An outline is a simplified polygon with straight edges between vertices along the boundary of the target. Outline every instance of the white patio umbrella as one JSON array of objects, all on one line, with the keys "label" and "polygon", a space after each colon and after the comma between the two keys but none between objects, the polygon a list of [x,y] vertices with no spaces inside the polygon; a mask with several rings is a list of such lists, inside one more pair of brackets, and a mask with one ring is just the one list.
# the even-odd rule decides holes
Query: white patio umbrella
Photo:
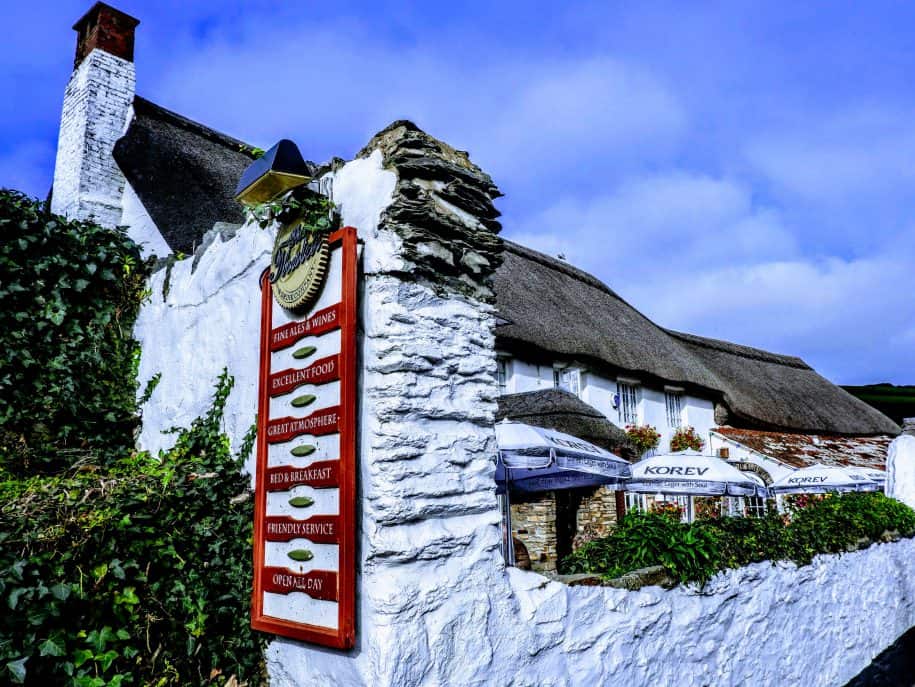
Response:
[{"label": "white patio umbrella", "polygon": [[817,465],[796,470],[775,481],[769,488],[771,492],[779,494],[843,492],[856,491],[868,491],[880,488],[876,482],[862,471],[843,467]]},{"label": "white patio umbrella", "polygon": [[506,468],[542,469],[551,467],[612,478],[623,478],[629,475],[630,464],[623,459],[589,442],[561,432],[512,421],[504,421],[496,424],[496,436],[501,461]]},{"label": "white patio umbrella", "polygon": [[581,487],[618,484],[629,475],[630,463],[591,443],[561,432],[506,420],[496,424],[496,435],[499,454],[495,472],[496,490],[502,502],[505,526],[503,544],[505,559],[509,565],[514,565],[514,550],[512,536],[510,493],[516,491],[532,493]]},{"label": "white patio umbrella", "polygon": [[680,452],[649,457],[631,466],[632,477],[624,484],[625,491],[643,493],[658,492],[671,495],[706,496],[753,496],[765,491],[748,475],[743,473],[720,458],[703,455],[697,451],[688,450]]},{"label": "white patio umbrella", "polygon": [[886,471],[877,469],[869,468],[862,468],[858,470],[860,470],[874,481],[881,485],[885,484],[887,475]]}]

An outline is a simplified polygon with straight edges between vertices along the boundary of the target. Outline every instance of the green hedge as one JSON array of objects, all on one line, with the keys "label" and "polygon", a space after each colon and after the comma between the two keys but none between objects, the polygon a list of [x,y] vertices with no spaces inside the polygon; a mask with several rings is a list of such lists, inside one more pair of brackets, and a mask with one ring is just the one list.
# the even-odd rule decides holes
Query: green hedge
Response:
[{"label": "green hedge", "polygon": [[105,229],[89,222],[72,221],[49,213],[43,204],[14,191],[0,189],[0,339],[0,466],[21,475],[65,469],[76,451],[91,451],[98,455],[120,455],[133,444],[133,429],[137,426],[135,368],[140,350],[131,333],[145,287],[145,271],[137,248],[122,229]]},{"label": "green hedge", "polygon": [[686,524],[666,515],[636,512],[626,514],[609,536],[587,543],[561,562],[560,570],[565,573],[593,573],[612,578],[639,568],[660,565],[681,582],[705,582],[718,571],[767,560],[790,560],[802,565],[810,562],[816,554],[844,552],[863,538],[878,540],[885,532],[895,532],[904,537],[915,536],[915,511],[903,504],[878,493],[853,493],[816,500],[794,512],[789,520],[773,513],[761,518],[715,518]]},{"label": "green hedge", "polygon": [[175,447],[157,460],[146,453],[133,454],[104,466],[84,462],[61,474],[0,482],[0,560],[0,684],[105,686],[109,685],[187,685],[222,684],[233,675],[252,684],[262,683],[263,637],[249,629],[252,511],[248,479],[241,471],[242,455],[251,451],[252,431],[240,456],[232,456],[219,424],[232,379],[221,377],[212,410],[179,435]]}]

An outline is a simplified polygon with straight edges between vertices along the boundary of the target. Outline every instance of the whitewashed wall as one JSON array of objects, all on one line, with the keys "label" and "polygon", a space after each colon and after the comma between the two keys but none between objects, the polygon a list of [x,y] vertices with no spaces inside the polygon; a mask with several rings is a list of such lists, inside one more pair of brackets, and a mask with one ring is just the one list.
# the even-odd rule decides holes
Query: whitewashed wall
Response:
[{"label": "whitewashed wall", "polygon": [[[256,417],[259,352],[260,302],[259,277],[268,265],[273,243],[273,233],[248,223],[232,237],[219,234],[201,255],[175,262],[170,269],[161,268],[150,279],[151,299],[141,309],[135,328],[135,335],[142,347],[139,371],[140,391],[156,373],[161,373],[161,380],[142,410],[143,423],[139,447],[155,452],[173,445],[176,437],[166,431],[173,427],[186,427],[210,407],[216,382],[224,367],[235,377],[235,386],[226,404],[225,427],[235,451]],[[253,455],[247,463],[248,471],[253,473]]]},{"label": "whitewashed wall", "polygon": [[[520,393],[552,388],[554,384],[553,365],[536,364],[514,357],[506,357],[507,373],[505,393]],[[613,397],[617,391],[617,380],[586,370],[581,376],[581,399],[602,413],[613,423],[621,427],[625,425],[620,418],[618,409],[613,408]],[[671,438],[675,430],[667,422],[665,390],[642,385],[640,389],[641,397],[638,412],[640,424],[652,424],[661,434],[659,450],[667,450]],[[714,426],[714,402],[710,399],[684,394],[682,398],[682,424],[692,426],[708,445],[711,430]]]}]

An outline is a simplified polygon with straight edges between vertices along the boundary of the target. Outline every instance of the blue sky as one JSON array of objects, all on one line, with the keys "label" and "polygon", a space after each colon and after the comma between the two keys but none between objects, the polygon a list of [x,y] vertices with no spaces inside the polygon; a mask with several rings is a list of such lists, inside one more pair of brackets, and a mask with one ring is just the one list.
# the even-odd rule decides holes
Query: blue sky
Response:
[{"label": "blue sky", "polygon": [[[139,95],[263,148],[281,137],[293,138],[311,160],[352,156],[378,130],[394,119],[407,118],[471,155],[501,186],[504,235],[592,271],[661,325],[803,357],[825,376],[840,383],[915,382],[915,4],[902,2],[716,3],[363,2],[359,3],[192,2],[127,0],[113,4],[139,18],[136,55]],[[30,28],[6,33],[0,50],[0,150],[0,183],[44,197],[50,184],[62,94],[72,65],[75,36],[70,28],[90,2],[16,3],[4,10],[7,26]]]}]

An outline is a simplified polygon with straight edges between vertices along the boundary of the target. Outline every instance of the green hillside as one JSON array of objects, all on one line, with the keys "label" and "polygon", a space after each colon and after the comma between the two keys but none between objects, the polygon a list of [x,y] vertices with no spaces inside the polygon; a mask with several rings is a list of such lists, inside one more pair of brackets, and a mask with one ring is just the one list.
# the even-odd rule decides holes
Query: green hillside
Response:
[{"label": "green hillside", "polygon": [[842,386],[845,390],[882,412],[901,425],[903,418],[915,417],[915,386],[910,385],[898,386],[887,383],[858,386]]}]

